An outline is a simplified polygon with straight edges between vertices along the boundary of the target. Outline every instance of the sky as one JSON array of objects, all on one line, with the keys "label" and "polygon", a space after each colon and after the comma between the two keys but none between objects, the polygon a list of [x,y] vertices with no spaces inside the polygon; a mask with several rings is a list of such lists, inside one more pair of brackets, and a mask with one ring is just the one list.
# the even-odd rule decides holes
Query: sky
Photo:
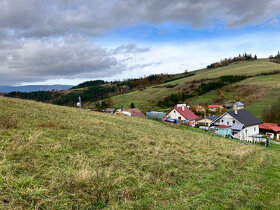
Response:
[{"label": "sky", "polygon": [[110,81],[142,77],[152,74],[167,73],[179,73],[204,68],[209,64],[227,57],[233,57],[245,52],[255,54],[260,58],[276,54],[280,47],[280,4],[278,0],[184,0],[46,0],[0,0],[0,85],[47,85],[58,84],[75,85],[88,80],[102,79]]}]

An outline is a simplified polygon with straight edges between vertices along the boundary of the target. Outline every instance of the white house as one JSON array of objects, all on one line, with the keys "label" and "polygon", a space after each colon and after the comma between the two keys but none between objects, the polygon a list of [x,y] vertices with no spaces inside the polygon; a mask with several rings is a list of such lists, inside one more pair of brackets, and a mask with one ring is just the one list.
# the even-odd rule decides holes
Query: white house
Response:
[{"label": "white house", "polygon": [[194,121],[200,118],[192,112],[186,105],[181,105],[173,108],[167,115],[168,118],[175,119],[181,121],[185,120],[190,122],[192,126],[196,122]]},{"label": "white house", "polygon": [[212,125],[217,126],[223,125],[230,126],[231,126],[232,130],[232,134],[233,136],[242,140],[252,141],[253,140],[253,136],[259,134],[259,126],[262,122],[262,121],[246,110],[242,109],[240,110],[228,111],[222,115],[214,121],[213,121]]}]

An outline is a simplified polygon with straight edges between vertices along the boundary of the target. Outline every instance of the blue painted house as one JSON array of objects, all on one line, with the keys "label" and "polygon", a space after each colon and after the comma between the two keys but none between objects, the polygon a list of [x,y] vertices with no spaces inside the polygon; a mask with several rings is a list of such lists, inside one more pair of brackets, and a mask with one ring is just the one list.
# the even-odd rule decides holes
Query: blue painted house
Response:
[{"label": "blue painted house", "polygon": [[232,134],[232,130],[231,126],[224,125],[220,125],[216,127],[216,133],[223,136],[230,135]]}]

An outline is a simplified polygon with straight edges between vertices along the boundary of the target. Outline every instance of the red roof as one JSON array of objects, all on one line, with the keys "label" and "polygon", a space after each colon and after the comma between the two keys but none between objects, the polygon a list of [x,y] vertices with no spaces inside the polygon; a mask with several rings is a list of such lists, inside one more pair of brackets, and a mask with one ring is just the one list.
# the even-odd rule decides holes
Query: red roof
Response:
[{"label": "red roof", "polygon": [[279,128],[278,124],[274,123],[262,123],[264,124],[260,124],[259,128],[260,126],[260,130],[261,129],[271,130],[275,132],[280,132],[280,126]]},{"label": "red roof", "polygon": [[182,107],[174,107],[174,109],[180,113],[185,119],[190,121],[199,119],[200,118],[191,111],[191,110],[186,107],[184,107],[184,112]]},{"label": "red roof", "polygon": [[231,126],[224,125],[220,125],[215,128],[222,129],[231,128]]},{"label": "red roof", "polygon": [[208,105],[209,108],[217,108],[222,107],[222,105]]},{"label": "red roof", "polygon": [[147,117],[137,108],[130,108],[132,109],[127,109],[127,111],[131,113],[131,116],[142,117]]}]

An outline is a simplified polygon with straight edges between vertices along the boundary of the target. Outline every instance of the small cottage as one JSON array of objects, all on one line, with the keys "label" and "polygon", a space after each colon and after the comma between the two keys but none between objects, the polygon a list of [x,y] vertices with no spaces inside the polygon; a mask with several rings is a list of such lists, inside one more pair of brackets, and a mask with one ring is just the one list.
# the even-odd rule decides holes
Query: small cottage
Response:
[{"label": "small cottage", "polygon": [[199,119],[199,117],[192,112],[186,105],[182,105],[184,106],[177,106],[172,109],[167,115],[168,118],[175,119],[181,121],[189,121],[193,126],[195,122],[195,121]]},{"label": "small cottage", "polygon": [[223,125],[218,125],[220,126],[216,126],[216,133],[223,136],[231,135],[232,133],[232,131],[231,126]]},{"label": "small cottage", "polygon": [[212,112],[216,112],[223,108],[223,106],[221,105],[208,105],[209,111]]},{"label": "small cottage", "polygon": [[130,113],[131,113],[131,116],[138,117],[146,117],[142,112],[142,111],[137,108],[133,108],[125,110]]},{"label": "small cottage", "polygon": [[264,134],[268,136],[272,139],[275,139],[280,140],[280,126],[278,124],[274,123],[262,123],[264,124],[260,124],[260,133]]},{"label": "small cottage", "polygon": [[213,121],[217,119],[219,117],[214,115],[213,116],[209,116],[207,117],[196,121],[196,125],[202,125],[210,127]]},{"label": "small cottage", "polygon": [[241,102],[237,101],[239,102],[234,103],[234,107],[238,110],[243,109],[245,105]]}]

